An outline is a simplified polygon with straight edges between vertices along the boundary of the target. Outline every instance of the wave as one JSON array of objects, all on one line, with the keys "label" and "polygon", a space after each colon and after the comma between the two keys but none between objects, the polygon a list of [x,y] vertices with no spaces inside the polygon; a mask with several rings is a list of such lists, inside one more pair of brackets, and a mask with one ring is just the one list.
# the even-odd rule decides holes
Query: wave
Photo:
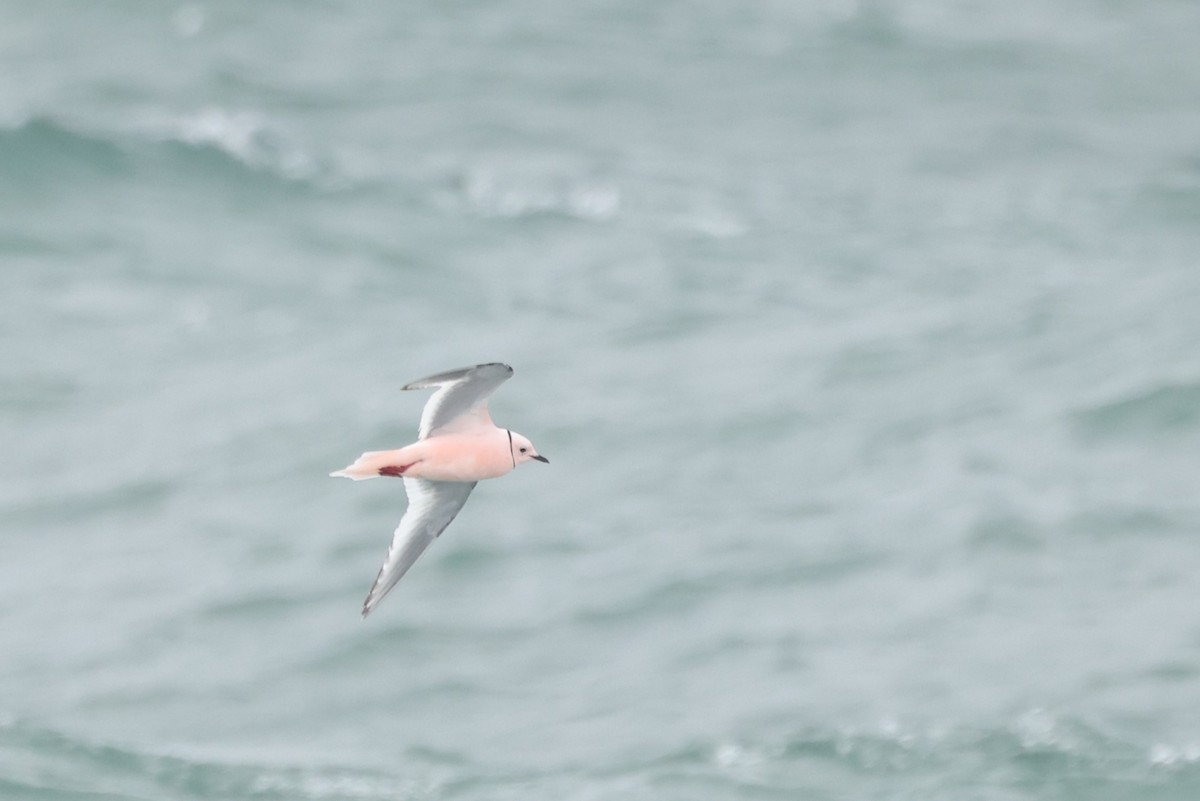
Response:
[{"label": "wave", "polygon": [[173,181],[180,176],[228,182],[235,181],[292,190],[301,189],[332,190],[349,185],[330,159],[307,151],[275,130],[256,114],[206,109],[190,115],[153,119],[126,129],[92,129],[51,116],[35,116],[0,129],[0,180],[23,185],[54,186],[69,178],[78,181],[96,178],[164,176]]},{"label": "wave", "polygon": [[25,374],[18,377],[12,376],[0,377],[0,411],[22,415],[46,415],[60,411],[75,397],[79,394],[80,385],[77,380],[69,376],[49,374]]},{"label": "wave", "polygon": [[1196,428],[1200,421],[1200,382],[1166,383],[1124,397],[1076,412],[1073,418],[1080,432],[1091,437],[1120,436],[1173,433]]},{"label": "wave", "polygon": [[203,159],[207,164],[222,163],[255,173],[269,176],[286,183],[306,184],[327,183],[333,178],[334,171],[331,164],[295,144],[269,126],[263,118],[253,112],[230,112],[217,108],[207,108],[189,116],[162,119],[151,124],[148,129],[154,140],[181,158]]},{"label": "wave", "polygon": [[46,798],[147,799],[151,798],[222,799],[240,798],[293,799],[297,801],[324,801],[332,799],[392,799],[399,791],[420,791],[412,782],[386,773],[355,767],[305,764],[297,765],[226,761],[152,752],[132,747],[100,743],[17,720],[0,724],[0,763],[6,767],[0,778],[0,795],[6,798]]},{"label": "wave", "polygon": [[119,144],[101,135],[77,131],[53,119],[34,117],[7,128],[0,128],[0,177],[15,180],[58,177],[65,172],[85,170],[104,176],[129,172],[132,160]]},{"label": "wave", "polygon": [[1068,796],[1090,797],[1089,789],[1110,781],[1119,781],[1131,797],[1139,796],[1138,788],[1159,788],[1165,781],[1185,790],[1177,797],[1191,797],[1200,790],[1200,743],[1136,743],[1079,720],[1036,707],[996,726],[936,725],[922,729],[887,720],[870,729],[816,727],[782,735],[775,739],[729,738],[699,743],[643,766],[660,773],[701,766],[732,781],[775,789],[818,790],[807,783],[810,776],[822,776],[827,784],[863,786],[877,780],[893,787],[919,782],[924,789],[941,788],[925,797],[953,797],[956,792],[971,794],[986,786],[1020,788],[1043,782],[1056,785]]},{"label": "wave", "polygon": [[990,726],[949,725],[909,726],[888,719],[866,729],[817,725],[767,735],[711,737],[641,753],[601,748],[586,764],[484,766],[466,756],[412,744],[404,749],[401,772],[389,766],[273,762],[208,757],[98,742],[18,720],[0,722],[0,792],[6,797],[77,798],[84,787],[92,798],[273,799],[316,801],[438,796],[447,788],[475,788],[493,796],[500,787],[614,790],[636,786],[657,788],[656,797],[699,785],[782,797],[825,796],[832,787],[894,789],[919,786],[924,797],[961,797],[988,788],[1005,797],[1036,785],[1053,784],[1063,796],[1090,797],[1095,787],[1118,782],[1124,797],[1136,797],[1169,784],[1179,798],[1200,794],[1200,743],[1135,742],[1079,720],[1036,707]]},{"label": "wave", "polygon": [[[536,164],[512,165],[452,166],[448,173],[424,178],[380,177],[381,170],[369,161],[360,164],[303,146],[255,111],[229,111],[215,106],[180,115],[148,114],[122,125],[103,127],[56,116],[34,116],[0,126],[0,185],[53,189],[115,179],[163,182],[172,186],[202,184],[319,194],[376,191],[386,184],[406,197],[449,214],[504,219],[564,218],[602,224],[621,213],[622,195],[615,183],[597,176],[593,168],[572,164],[548,167]],[[695,223],[702,230],[728,236],[724,221],[706,219]]]},{"label": "wave", "polygon": [[160,507],[182,486],[178,480],[113,478],[102,485],[81,489],[60,491],[57,495],[37,497],[11,506],[7,512],[11,519],[32,526],[48,523],[60,523],[76,520],[81,521],[94,520],[97,516],[113,512]]}]

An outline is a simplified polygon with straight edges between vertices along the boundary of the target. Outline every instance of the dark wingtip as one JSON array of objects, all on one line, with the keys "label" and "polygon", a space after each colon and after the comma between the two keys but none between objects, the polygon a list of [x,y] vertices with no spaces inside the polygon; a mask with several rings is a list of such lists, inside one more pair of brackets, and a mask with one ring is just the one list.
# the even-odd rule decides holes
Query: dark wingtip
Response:
[{"label": "dark wingtip", "polygon": [[410,390],[425,389],[439,382],[456,380],[464,377],[472,371],[490,367],[502,368],[509,376],[513,374],[513,368],[505,363],[494,362],[478,364],[471,367],[465,367],[436,374],[408,383],[401,387],[402,391]]}]

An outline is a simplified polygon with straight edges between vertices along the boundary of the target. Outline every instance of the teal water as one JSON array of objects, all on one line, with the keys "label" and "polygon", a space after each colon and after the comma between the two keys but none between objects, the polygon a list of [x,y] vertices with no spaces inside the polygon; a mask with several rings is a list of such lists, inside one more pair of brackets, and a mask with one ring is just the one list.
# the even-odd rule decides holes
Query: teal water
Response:
[{"label": "teal water", "polygon": [[[884,2],[280,3],[4,2],[0,10],[0,798],[45,800],[636,799],[1192,799],[1200,797],[1200,501],[1200,48],[1200,5],[1171,1]],[[358,612],[405,502],[398,484],[327,479],[363,450],[399,446],[413,437],[423,398],[398,387],[434,371],[498,359],[517,369],[491,405],[496,421],[528,435],[552,461],[480,486],[459,518],[365,624]]]}]

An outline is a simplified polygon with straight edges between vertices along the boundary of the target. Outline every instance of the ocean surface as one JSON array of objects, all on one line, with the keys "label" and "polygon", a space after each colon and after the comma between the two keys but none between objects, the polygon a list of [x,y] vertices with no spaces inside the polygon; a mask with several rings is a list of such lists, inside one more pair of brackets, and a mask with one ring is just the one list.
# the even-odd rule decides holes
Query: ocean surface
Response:
[{"label": "ocean surface", "polygon": [[[342,0],[175,3],[0,0],[0,799],[7,801],[500,801],[1198,799],[1200,788],[1200,4],[1173,0],[643,2],[628,0],[385,3]],[[329,479],[361,452],[411,442],[425,397],[398,388],[429,373],[489,360],[517,369],[490,404],[497,423],[528,435],[551,460],[480,485],[461,515],[366,622],[358,612],[406,503],[400,482]]]}]

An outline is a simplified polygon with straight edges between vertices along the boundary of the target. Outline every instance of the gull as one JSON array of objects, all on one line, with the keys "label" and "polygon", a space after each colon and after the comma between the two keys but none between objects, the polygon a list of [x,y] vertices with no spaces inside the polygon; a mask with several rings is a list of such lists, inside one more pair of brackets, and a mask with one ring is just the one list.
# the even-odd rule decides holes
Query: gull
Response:
[{"label": "gull", "polygon": [[494,425],[487,408],[487,398],[514,373],[510,366],[500,363],[487,363],[437,374],[404,385],[401,390],[437,388],[422,410],[417,442],[395,450],[364,452],[353,464],[329,475],[359,480],[381,477],[402,477],[410,503],[396,530],[381,569],[364,602],[361,617],[366,618],[459,512],[479,480],[503,476],[529,460],[549,463],[524,435]]}]

